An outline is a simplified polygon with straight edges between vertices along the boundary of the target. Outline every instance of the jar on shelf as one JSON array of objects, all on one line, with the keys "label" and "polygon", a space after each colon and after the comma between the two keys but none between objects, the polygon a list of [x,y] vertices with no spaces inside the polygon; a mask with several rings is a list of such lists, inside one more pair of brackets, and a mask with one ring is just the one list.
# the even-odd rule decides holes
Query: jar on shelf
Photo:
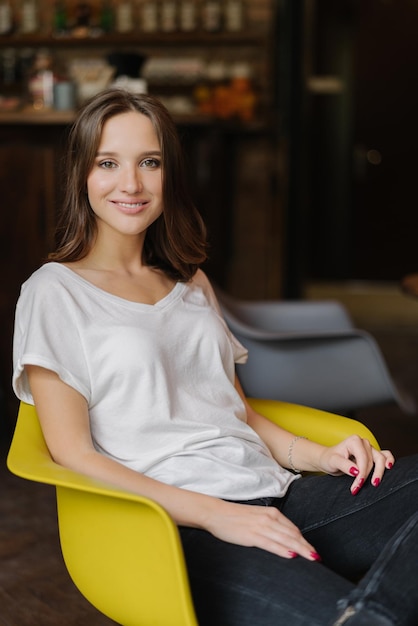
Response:
[{"label": "jar on shelf", "polygon": [[59,77],[54,81],[53,92],[53,104],[55,110],[66,111],[74,110],[76,106],[76,87],[74,82],[67,77],[63,76],[64,77]]}]

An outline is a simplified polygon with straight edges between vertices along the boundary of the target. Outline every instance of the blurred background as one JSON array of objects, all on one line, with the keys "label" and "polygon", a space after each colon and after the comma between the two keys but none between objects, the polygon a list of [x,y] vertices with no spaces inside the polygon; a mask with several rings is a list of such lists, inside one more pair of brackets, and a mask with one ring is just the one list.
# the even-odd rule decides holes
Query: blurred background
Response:
[{"label": "blurred background", "polygon": [[13,312],[21,284],[53,248],[53,233],[60,202],[63,146],[76,109],[91,95],[112,84],[160,96],[176,120],[185,147],[193,196],[209,228],[210,258],[205,269],[218,285],[236,297],[250,299],[339,299],[348,307],[356,325],[416,331],[418,303],[400,289],[402,278],[418,270],[416,238],[418,222],[415,199],[418,86],[415,77],[418,65],[418,4],[412,0],[55,0],[0,0],[0,185],[2,204],[0,215],[0,317],[2,325],[0,344],[0,381],[3,397],[3,431],[14,422],[16,403],[10,389]]},{"label": "blurred background", "polygon": [[[0,0],[0,436],[2,497],[0,503],[0,624],[11,626],[111,624],[85,602],[71,584],[61,563],[55,522],[53,489],[19,480],[7,473],[4,462],[18,407],[10,386],[14,308],[22,282],[38,267],[54,245],[54,229],[61,200],[62,157],[68,130],[81,103],[108,85],[158,95],[173,114],[184,144],[193,196],[208,226],[211,256],[204,269],[219,288],[238,299],[310,302],[333,299],[345,305],[355,327],[368,331],[376,341],[395,381],[418,402],[418,291],[405,288],[405,278],[418,272],[416,188],[418,123],[418,2],[407,0]],[[383,447],[391,447],[397,456],[418,451],[418,415],[394,404],[364,408],[354,415],[371,427]]]},{"label": "blurred background", "polygon": [[416,332],[417,300],[400,289],[404,277],[418,270],[416,238],[418,222],[415,199],[418,86],[415,77],[418,65],[418,4],[412,0],[86,0],[0,0],[0,184],[2,207],[0,214],[0,317],[2,325],[0,344],[0,372],[5,432],[14,422],[16,402],[10,389],[13,313],[20,286],[53,247],[54,228],[61,201],[62,154],[68,130],[78,107],[91,95],[108,86],[121,86],[134,91],[146,91],[161,97],[174,116],[185,147],[193,197],[209,228],[210,258],[205,269],[217,285],[236,297],[248,299],[338,299],[346,305],[356,325],[378,331]]}]

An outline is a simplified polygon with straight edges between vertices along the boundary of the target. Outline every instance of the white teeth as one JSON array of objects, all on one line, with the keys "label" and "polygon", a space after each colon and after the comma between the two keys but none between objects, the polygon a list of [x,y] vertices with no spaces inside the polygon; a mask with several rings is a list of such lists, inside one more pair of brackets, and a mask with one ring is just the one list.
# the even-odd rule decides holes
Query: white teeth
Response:
[{"label": "white teeth", "polygon": [[120,206],[122,206],[128,208],[134,208],[142,206],[143,204],[142,202],[136,203],[127,203],[119,202]]}]

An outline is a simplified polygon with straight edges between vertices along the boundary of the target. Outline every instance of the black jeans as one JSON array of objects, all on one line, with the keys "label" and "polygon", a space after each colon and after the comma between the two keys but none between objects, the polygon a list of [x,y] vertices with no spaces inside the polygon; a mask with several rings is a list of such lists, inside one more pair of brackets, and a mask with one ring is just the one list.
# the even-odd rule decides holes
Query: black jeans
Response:
[{"label": "black jeans", "polygon": [[294,482],[283,499],[263,499],[262,503],[276,507],[297,525],[322,557],[322,563],[308,561],[300,557],[288,560],[257,548],[242,547],[219,540],[206,531],[182,527],[180,529],[199,626],[325,626],[336,624],[342,613],[347,617],[346,625],[377,625],[418,626],[418,455],[398,460],[376,489],[367,482],[355,497],[349,491],[352,477],[308,476]]}]

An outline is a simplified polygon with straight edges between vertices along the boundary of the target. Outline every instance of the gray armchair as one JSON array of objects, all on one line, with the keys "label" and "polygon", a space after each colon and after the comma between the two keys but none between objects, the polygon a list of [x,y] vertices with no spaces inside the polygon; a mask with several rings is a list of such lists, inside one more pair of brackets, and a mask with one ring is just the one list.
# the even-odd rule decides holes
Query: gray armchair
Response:
[{"label": "gray armchair", "polygon": [[391,377],[381,352],[374,338],[367,332],[355,328],[345,308],[337,301],[247,301],[235,299],[216,288],[216,293],[227,324],[235,336],[249,351],[248,363],[237,366],[237,374],[247,396],[275,399],[344,414],[348,414],[375,405],[395,403],[406,413],[414,413],[415,402],[399,389]]}]

